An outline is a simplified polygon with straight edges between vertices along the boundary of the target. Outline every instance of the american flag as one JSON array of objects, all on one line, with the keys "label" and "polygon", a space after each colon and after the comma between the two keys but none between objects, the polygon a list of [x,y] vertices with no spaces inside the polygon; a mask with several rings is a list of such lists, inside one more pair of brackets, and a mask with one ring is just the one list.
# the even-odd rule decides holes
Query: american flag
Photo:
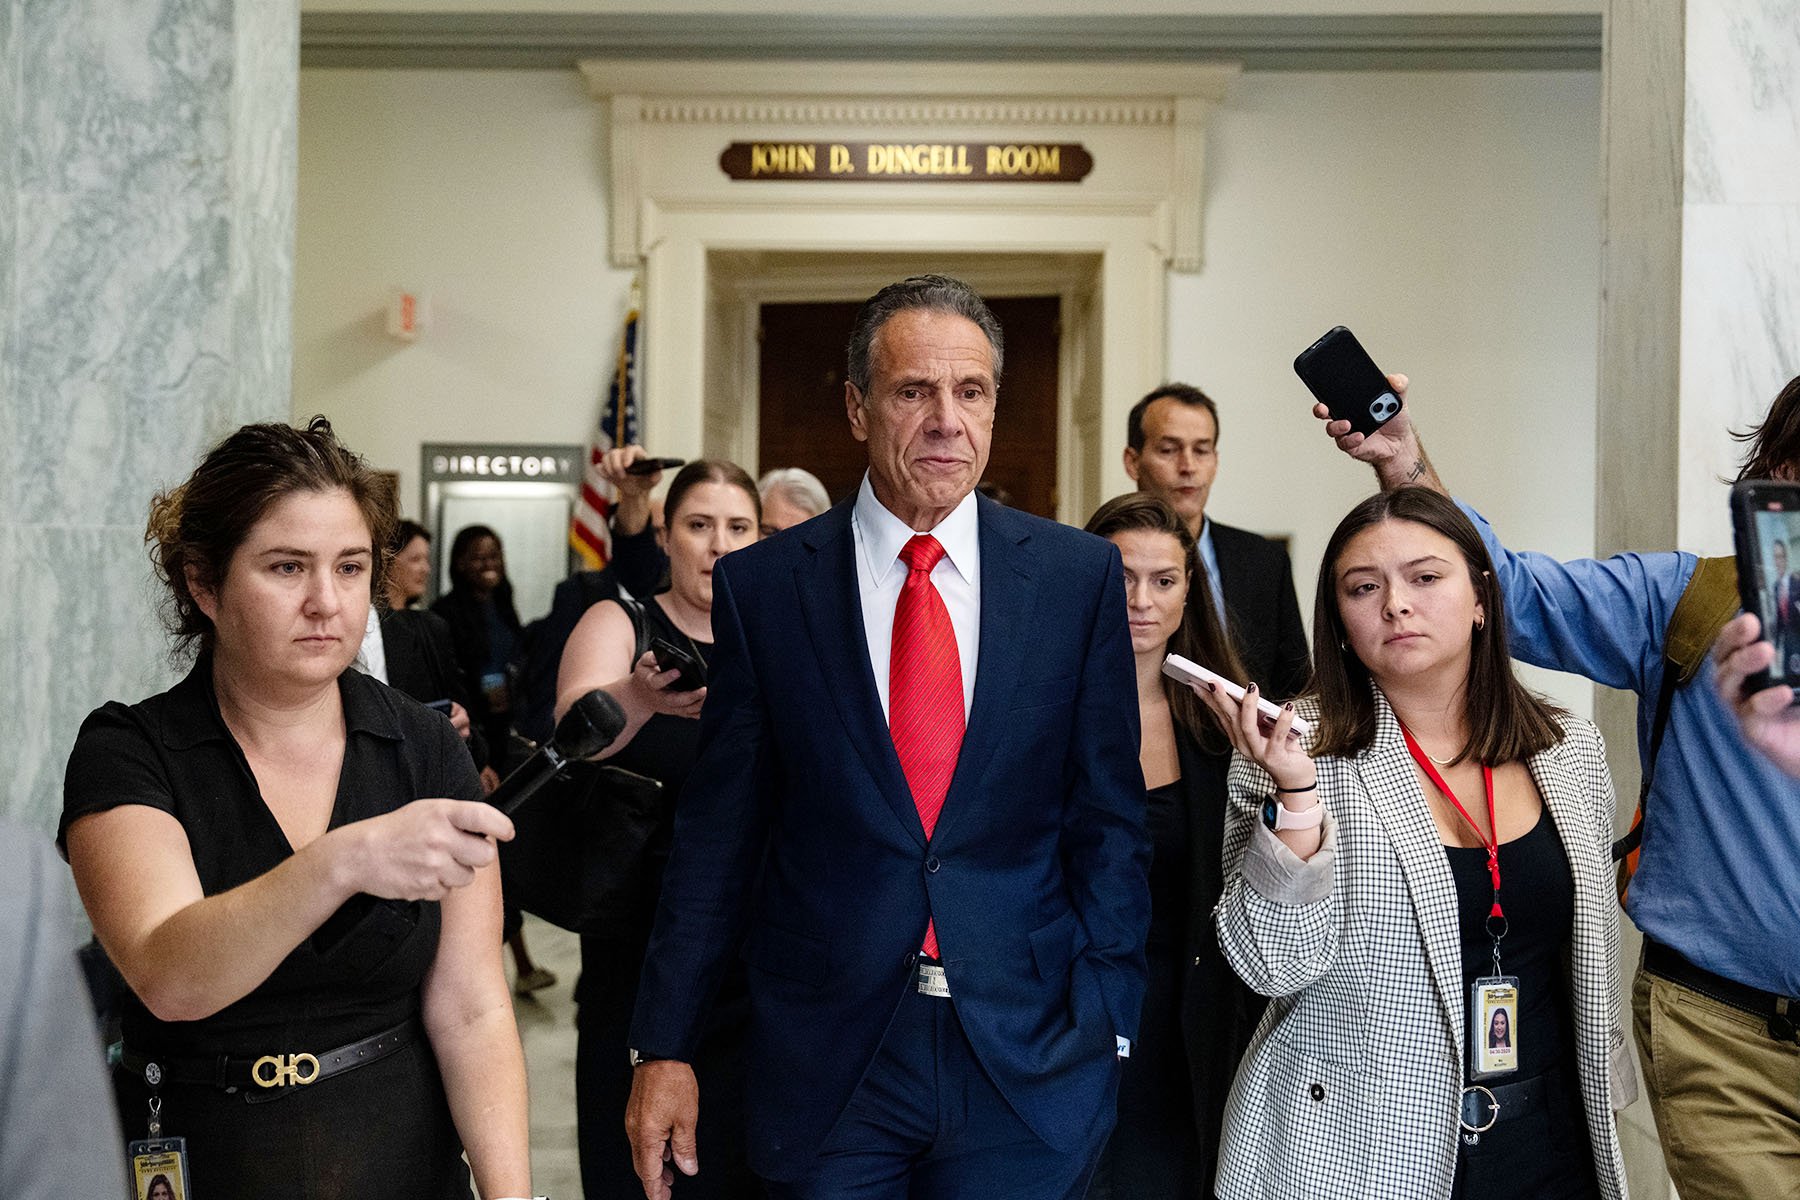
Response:
[{"label": "american flag", "polygon": [[637,350],[640,316],[634,283],[632,303],[626,319],[608,395],[591,440],[580,494],[573,512],[569,534],[570,544],[589,570],[604,567],[610,557],[609,517],[616,494],[598,470],[604,452],[614,447],[639,443],[639,383]]}]

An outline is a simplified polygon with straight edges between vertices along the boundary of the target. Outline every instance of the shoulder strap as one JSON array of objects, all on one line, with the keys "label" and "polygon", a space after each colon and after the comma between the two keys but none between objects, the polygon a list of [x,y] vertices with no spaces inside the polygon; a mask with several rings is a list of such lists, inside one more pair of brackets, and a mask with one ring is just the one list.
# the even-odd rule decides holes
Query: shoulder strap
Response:
[{"label": "shoulder strap", "polygon": [[1700,559],[1670,619],[1665,640],[1665,660],[1678,671],[1677,687],[1684,686],[1692,680],[1723,626],[1738,610],[1740,603],[1735,557],[1727,556]]},{"label": "shoulder strap", "polygon": [[632,658],[633,666],[649,648],[651,636],[648,626],[647,614],[642,602],[634,598],[622,594],[612,598],[620,605],[632,622],[635,638],[635,647]]},{"label": "shoulder strap", "polygon": [[1629,831],[1614,843],[1611,854],[1615,861],[1628,860],[1621,875],[1621,896],[1635,866],[1635,856],[1641,843],[1645,807],[1671,710],[1674,693],[1693,679],[1725,623],[1730,620],[1739,607],[1736,561],[1732,556],[1700,558],[1670,618],[1666,631],[1662,678],[1658,691],[1648,750],[1643,767],[1637,811]]}]

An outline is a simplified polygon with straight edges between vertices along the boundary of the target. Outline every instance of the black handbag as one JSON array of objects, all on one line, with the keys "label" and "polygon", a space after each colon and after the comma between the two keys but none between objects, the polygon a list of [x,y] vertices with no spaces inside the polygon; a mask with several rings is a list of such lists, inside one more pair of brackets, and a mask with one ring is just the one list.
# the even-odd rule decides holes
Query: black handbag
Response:
[{"label": "black handbag", "polygon": [[515,837],[499,848],[504,893],[511,903],[558,926],[580,934],[605,934],[632,922],[642,905],[652,839],[663,820],[663,786],[659,781],[615,767],[591,763],[577,763],[543,795],[514,813]]},{"label": "black handbag", "polygon": [[[543,793],[513,813],[515,837],[499,847],[503,889],[509,902],[562,928],[585,935],[618,932],[644,917],[652,858],[667,848],[650,846],[665,819],[662,782],[604,763],[583,762],[570,765]],[[642,656],[648,640],[643,611],[637,601],[618,597],[637,631],[635,659]]]}]

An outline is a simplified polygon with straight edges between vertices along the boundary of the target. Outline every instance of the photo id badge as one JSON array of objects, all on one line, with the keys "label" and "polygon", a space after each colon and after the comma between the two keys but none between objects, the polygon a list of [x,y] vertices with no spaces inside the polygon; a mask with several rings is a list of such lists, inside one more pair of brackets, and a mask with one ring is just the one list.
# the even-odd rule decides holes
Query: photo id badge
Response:
[{"label": "photo id badge", "polygon": [[1519,1037],[1518,1018],[1520,1010],[1518,977],[1497,975],[1476,979],[1471,986],[1469,1012],[1470,1080],[1484,1080],[1506,1075],[1517,1071]]},{"label": "photo id badge", "polygon": [[128,1143],[128,1157],[133,1200],[190,1200],[187,1170],[187,1156],[185,1138],[175,1137],[132,1141]]}]

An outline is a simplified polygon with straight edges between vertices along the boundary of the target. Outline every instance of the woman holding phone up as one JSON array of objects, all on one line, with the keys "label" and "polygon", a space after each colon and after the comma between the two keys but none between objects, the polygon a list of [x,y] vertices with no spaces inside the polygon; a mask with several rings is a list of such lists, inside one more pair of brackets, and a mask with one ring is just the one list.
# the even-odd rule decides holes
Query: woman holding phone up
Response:
[{"label": "woman holding phone up", "polygon": [[[1243,703],[1204,692],[1236,746],[1226,844],[1227,882],[1215,919],[1225,956],[1251,986],[1274,999],[1239,1072],[1228,1107],[1217,1192],[1227,1200],[1345,1195],[1424,1200],[1619,1198],[1627,1190],[1612,1112],[1636,1096],[1618,1012],[1617,918],[1608,853],[1614,797],[1597,731],[1519,685],[1507,654],[1501,596],[1477,531],[1450,500],[1415,486],[1368,498],[1342,521],[1326,547],[1314,613],[1314,694],[1259,722],[1254,689]],[[1493,1014],[1504,1006],[1510,1034],[1505,1048],[1488,1046]],[[1289,732],[1297,709],[1314,725],[1306,744]]]},{"label": "woman holding phone up", "polygon": [[[721,556],[758,540],[761,506],[755,483],[739,466],[720,459],[690,462],[677,473],[666,494],[664,527],[656,536],[669,557],[669,588],[642,602],[640,619],[618,601],[602,601],[588,610],[567,641],[558,675],[556,717],[587,692],[602,687],[621,705],[628,723],[601,757],[615,766],[661,782],[663,809],[647,849],[636,895],[609,933],[582,937],[582,972],[576,988],[578,1037],[576,1068],[579,1148],[584,1192],[589,1196],[628,1197],[643,1192],[620,1124],[631,1090],[634,1066],[627,1056],[628,1032],[683,784],[697,756],[704,687],[684,686],[676,671],[659,671],[656,652],[638,649],[658,638],[706,668],[712,653],[712,571]],[[700,1175],[683,1179],[677,1190],[684,1199],[758,1197],[763,1189],[748,1169],[743,1116],[743,1050],[748,1027],[747,983],[739,968],[726,976],[696,1067],[709,1100],[702,1134],[711,1148]]]}]

